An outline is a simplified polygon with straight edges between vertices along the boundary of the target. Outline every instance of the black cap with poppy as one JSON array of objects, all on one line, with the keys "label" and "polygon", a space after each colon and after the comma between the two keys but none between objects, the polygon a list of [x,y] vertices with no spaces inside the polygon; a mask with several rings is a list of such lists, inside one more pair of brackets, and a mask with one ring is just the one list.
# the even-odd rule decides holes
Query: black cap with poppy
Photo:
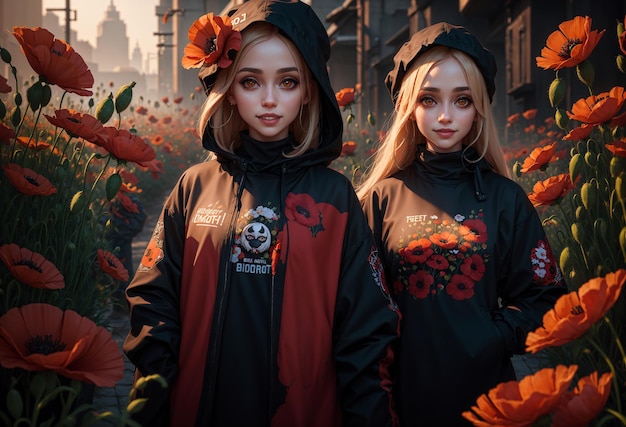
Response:
[{"label": "black cap with poppy", "polygon": [[[324,145],[331,149],[333,158],[339,155],[341,151],[341,137],[343,129],[343,123],[340,110],[333,90],[331,86],[326,64],[330,57],[330,42],[325,28],[311,7],[302,1],[292,0],[250,0],[237,6],[228,12],[232,25],[233,30],[242,31],[251,24],[257,22],[266,22],[278,28],[279,32],[294,43],[319,86],[320,106],[320,147]],[[207,93],[212,89],[219,68],[214,66],[201,69],[199,77]]]},{"label": "black cap with poppy", "polygon": [[495,77],[497,69],[495,59],[492,53],[481,45],[478,39],[463,27],[443,22],[422,29],[413,35],[399,50],[394,57],[394,68],[386,77],[385,83],[395,103],[402,81],[407,71],[418,56],[434,46],[444,46],[463,52],[472,58],[483,76],[489,97],[492,102],[495,91]]}]

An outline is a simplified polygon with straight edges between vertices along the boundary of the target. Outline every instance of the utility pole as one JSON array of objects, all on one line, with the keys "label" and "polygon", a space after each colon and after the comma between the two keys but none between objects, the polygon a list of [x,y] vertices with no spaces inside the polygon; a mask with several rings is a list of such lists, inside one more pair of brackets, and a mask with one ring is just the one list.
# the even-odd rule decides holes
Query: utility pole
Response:
[{"label": "utility pole", "polygon": [[[71,10],[70,0],[65,0],[65,8],[47,8],[46,11],[57,12],[62,11],[60,12],[65,12],[65,41],[69,44],[71,44],[70,35],[71,37],[70,24],[71,21],[76,21],[77,17],[77,10]],[[73,11],[73,19],[71,14]]]}]

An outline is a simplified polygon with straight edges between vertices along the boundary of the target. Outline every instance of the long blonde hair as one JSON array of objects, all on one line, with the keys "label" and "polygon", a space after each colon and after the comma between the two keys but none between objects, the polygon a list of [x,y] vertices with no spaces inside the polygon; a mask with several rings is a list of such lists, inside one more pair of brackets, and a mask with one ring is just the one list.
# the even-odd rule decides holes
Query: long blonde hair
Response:
[{"label": "long blonde hair", "polygon": [[236,106],[231,106],[227,99],[228,92],[235,79],[239,65],[251,48],[260,43],[276,37],[283,41],[291,53],[300,72],[302,93],[303,99],[309,99],[308,103],[301,104],[299,117],[293,122],[290,128],[298,145],[289,153],[285,153],[285,157],[296,157],[311,148],[315,148],[319,142],[319,126],[320,106],[317,84],[313,78],[310,70],[295,45],[286,37],[279,33],[277,28],[267,23],[260,22],[251,24],[242,31],[242,45],[233,62],[228,68],[218,73],[215,84],[204,103],[201,110],[197,128],[200,135],[204,134],[206,127],[210,126],[218,146],[225,151],[232,153],[240,144],[239,133],[248,127],[239,114]]},{"label": "long blonde hair", "polygon": [[430,70],[442,60],[452,57],[460,64],[467,79],[476,111],[476,117],[473,125],[462,143],[467,147],[473,146],[479,154],[479,160],[484,157],[499,174],[509,177],[509,170],[503,155],[497,132],[489,98],[483,77],[473,60],[463,52],[441,46],[434,46],[416,58],[403,80],[396,99],[394,101],[395,109],[388,132],[381,142],[362,183],[356,187],[359,199],[364,200],[376,183],[410,166],[415,159],[418,144],[426,144],[426,138],[419,132],[416,122],[411,117],[419,98],[419,93]]}]

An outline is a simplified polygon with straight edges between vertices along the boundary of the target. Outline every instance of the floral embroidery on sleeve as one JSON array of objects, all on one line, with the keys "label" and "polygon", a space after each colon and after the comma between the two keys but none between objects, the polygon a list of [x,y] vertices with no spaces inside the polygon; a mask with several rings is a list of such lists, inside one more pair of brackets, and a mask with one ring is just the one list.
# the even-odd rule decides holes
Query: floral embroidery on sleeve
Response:
[{"label": "floral embroidery on sleeve", "polygon": [[561,272],[548,242],[543,240],[539,240],[536,247],[531,250],[530,259],[534,275],[533,280],[539,285],[546,285],[555,283],[560,285],[564,284]]}]

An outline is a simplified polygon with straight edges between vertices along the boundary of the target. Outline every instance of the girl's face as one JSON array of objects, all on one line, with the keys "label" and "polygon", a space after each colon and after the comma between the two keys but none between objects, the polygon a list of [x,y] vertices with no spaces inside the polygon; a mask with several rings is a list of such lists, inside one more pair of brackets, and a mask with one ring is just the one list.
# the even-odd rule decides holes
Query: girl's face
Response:
[{"label": "girl's face", "polygon": [[435,152],[447,153],[461,150],[463,138],[467,135],[471,128],[476,115],[476,110],[473,102],[469,85],[460,64],[454,58],[446,58],[434,66],[427,75],[418,96],[418,101],[413,112],[419,131],[425,136],[428,149]]},{"label": "girl's face", "polygon": [[301,85],[301,74],[293,57],[286,44],[276,36],[272,38],[253,46],[241,60],[228,96],[228,101],[235,104],[241,117],[249,125],[249,133],[252,138],[264,142],[276,141],[287,137],[290,125],[299,115],[301,104],[308,102],[303,96],[303,89]]}]

